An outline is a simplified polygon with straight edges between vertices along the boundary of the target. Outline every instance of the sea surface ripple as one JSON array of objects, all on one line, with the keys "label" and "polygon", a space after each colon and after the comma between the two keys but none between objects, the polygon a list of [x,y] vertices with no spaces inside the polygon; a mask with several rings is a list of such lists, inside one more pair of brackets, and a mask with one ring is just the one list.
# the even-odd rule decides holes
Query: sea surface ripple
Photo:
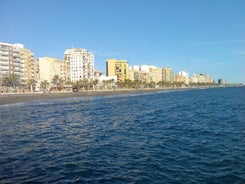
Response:
[{"label": "sea surface ripple", "polygon": [[147,94],[134,94],[99,97],[86,97],[55,100],[39,101],[0,106],[0,183],[245,183],[245,87],[221,88],[197,90],[169,91]]}]

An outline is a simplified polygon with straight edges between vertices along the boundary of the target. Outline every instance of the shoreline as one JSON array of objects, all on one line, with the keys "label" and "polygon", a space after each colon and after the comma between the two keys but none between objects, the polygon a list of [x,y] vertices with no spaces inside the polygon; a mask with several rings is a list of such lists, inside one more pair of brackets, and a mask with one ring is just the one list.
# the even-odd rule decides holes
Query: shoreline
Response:
[{"label": "shoreline", "polygon": [[38,100],[60,99],[71,98],[83,97],[104,96],[118,95],[125,94],[138,94],[155,92],[162,91],[170,90],[174,90],[176,89],[166,88],[160,88],[156,89],[124,89],[120,90],[96,91],[92,91],[72,92],[61,92],[41,93],[26,93],[8,94],[4,94],[0,95],[0,105],[12,104],[24,102],[28,102]]},{"label": "shoreline", "polygon": [[111,90],[103,91],[105,90],[97,91],[92,91],[72,92],[61,92],[41,93],[30,93],[4,94],[0,94],[0,105],[12,104],[24,102],[28,102],[38,100],[60,99],[71,98],[84,97],[109,96],[113,95],[130,94],[137,94],[150,93],[164,91],[185,90],[203,89],[207,89],[208,87],[207,88],[195,87],[180,87],[170,88],[166,87],[166,88],[143,89],[129,89]]}]

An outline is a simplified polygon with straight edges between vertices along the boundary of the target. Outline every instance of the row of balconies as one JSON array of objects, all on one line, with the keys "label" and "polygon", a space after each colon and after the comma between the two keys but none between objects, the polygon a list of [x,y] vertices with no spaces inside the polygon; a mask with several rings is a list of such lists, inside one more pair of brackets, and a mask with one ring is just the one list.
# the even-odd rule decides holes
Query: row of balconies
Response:
[{"label": "row of balconies", "polygon": [[0,55],[10,55],[19,56],[20,54],[20,52],[18,51],[13,51],[9,52],[8,50],[4,50],[0,49]]},{"label": "row of balconies", "polygon": [[0,67],[0,70],[3,71],[9,71],[9,67]]}]

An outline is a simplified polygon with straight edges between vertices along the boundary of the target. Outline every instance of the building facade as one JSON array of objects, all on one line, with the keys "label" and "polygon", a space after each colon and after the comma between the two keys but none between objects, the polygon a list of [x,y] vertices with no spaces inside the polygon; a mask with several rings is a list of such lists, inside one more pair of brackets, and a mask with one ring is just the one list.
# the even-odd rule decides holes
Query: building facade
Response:
[{"label": "building facade", "polygon": [[20,57],[21,56],[20,51],[20,45],[17,45],[19,46],[13,44],[3,43],[1,41],[0,46],[0,77],[8,76],[12,74],[19,75],[17,76],[23,77],[23,71],[24,65]]},{"label": "building facade", "polygon": [[162,68],[162,81],[167,82],[173,82],[174,80],[174,76],[172,68],[169,68],[165,67],[167,68]]},{"label": "building facade", "polygon": [[35,79],[35,62],[33,53],[28,49],[22,48],[20,48],[21,54],[20,58],[21,58],[23,65],[24,63],[23,73],[24,71],[23,76],[23,80],[24,84],[28,85],[29,84],[33,82],[31,81],[35,81],[36,77]]},{"label": "building facade", "polygon": [[197,83],[210,84],[215,83],[214,79],[212,77],[207,74],[193,74],[191,78],[190,79],[191,83],[195,83],[193,84]]},{"label": "building facade", "polygon": [[71,49],[67,49],[64,53],[64,59],[69,65],[69,73],[70,79],[72,82],[76,82],[80,80],[86,80],[90,81],[94,80],[94,55],[87,50],[86,49],[78,48],[73,48]]},{"label": "building facade", "polygon": [[152,82],[159,83],[162,79],[162,73],[160,68],[156,67],[150,67],[149,70],[150,82]]},{"label": "building facade", "polygon": [[[180,71],[178,74],[178,75],[183,77],[185,80],[182,82],[185,82],[186,85],[189,85],[189,73],[188,73],[185,71]],[[181,77],[180,76],[180,78],[181,78]]]},{"label": "building facade", "polygon": [[60,60],[55,58],[47,57],[41,57],[43,58],[38,58],[38,72],[37,70],[38,76],[38,80],[41,82],[46,81],[51,84],[53,79],[55,75],[59,76],[59,79],[62,79],[65,83],[65,81],[69,80],[68,74],[69,75],[68,71],[69,69],[69,65],[64,60]]},{"label": "building facade", "polygon": [[176,76],[175,74],[174,81],[174,82],[181,83],[185,83],[186,85],[186,80],[187,80],[185,76],[178,74]]},{"label": "building facade", "polygon": [[23,44],[14,44],[4,43],[0,42],[0,78],[7,76],[14,75],[18,76],[18,77],[23,85],[27,84],[30,80],[34,80],[35,79],[34,68],[34,57],[33,53],[29,50],[25,48]]},{"label": "building facade", "polygon": [[129,79],[129,66],[126,60],[120,60],[112,59],[108,59],[106,62],[106,72],[107,76],[117,76],[117,81],[122,82],[123,82]]}]

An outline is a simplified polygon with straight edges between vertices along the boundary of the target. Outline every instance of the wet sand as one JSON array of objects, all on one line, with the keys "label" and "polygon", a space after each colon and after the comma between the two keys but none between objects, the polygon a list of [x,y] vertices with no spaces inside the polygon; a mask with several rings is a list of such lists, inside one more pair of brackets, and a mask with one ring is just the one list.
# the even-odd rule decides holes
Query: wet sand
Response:
[{"label": "wet sand", "polygon": [[0,94],[0,105],[18,103],[31,101],[38,100],[59,99],[68,98],[84,97],[97,96],[108,96],[112,95],[129,94],[134,94],[147,93],[161,91],[166,90],[170,90],[168,89],[143,89],[145,90],[139,89],[141,90],[126,90],[106,91],[93,91],[73,92],[62,92],[42,93],[36,93],[30,94],[30,93],[10,94]]}]

